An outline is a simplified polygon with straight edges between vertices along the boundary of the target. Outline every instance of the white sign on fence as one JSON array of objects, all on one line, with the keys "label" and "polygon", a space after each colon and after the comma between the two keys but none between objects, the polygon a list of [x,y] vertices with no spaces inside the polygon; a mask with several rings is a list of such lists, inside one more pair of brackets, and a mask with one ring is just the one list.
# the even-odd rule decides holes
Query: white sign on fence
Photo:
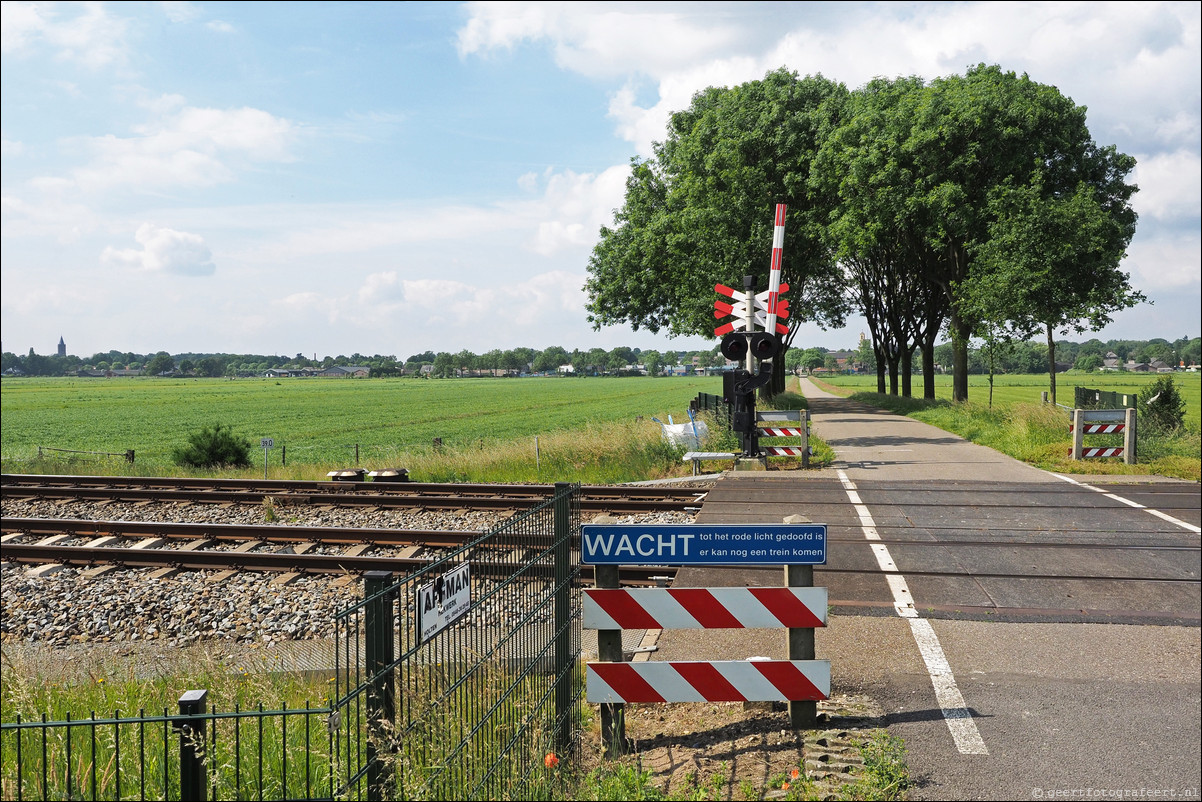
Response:
[{"label": "white sign on fence", "polygon": [[260,447],[266,449],[270,449],[274,447],[274,438],[261,438]]},{"label": "white sign on fence", "polygon": [[471,605],[470,578],[470,563],[464,562],[433,581],[417,587],[417,603],[419,642],[424,642],[453,623],[468,612]]}]

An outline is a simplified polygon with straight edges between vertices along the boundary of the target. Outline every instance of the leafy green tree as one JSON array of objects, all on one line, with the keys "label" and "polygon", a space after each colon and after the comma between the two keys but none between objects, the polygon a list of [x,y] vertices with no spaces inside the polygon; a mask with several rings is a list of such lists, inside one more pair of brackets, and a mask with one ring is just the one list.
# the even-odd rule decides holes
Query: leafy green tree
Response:
[{"label": "leafy green tree", "polygon": [[571,357],[563,347],[553,346],[539,352],[533,361],[533,368],[536,373],[555,373],[560,366],[567,364],[571,361]]},{"label": "leafy green tree", "polygon": [[1044,189],[1044,172],[1035,172],[1026,186],[1002,185],[990,194],[990,207],[994,210],[988,238],[976,248],[976,278],[963,289],[964,306],[974,309],[979,318],[1005,322],[1022,337],[1040,327],[1046,335],[1051,400],[1056,402],[1055,330],[1096,330],[1111,322],[1111,314],[1144,300],[1144,296],[1130,287],[1128,276],[1118,268],[1135,228],[1136,215],[1127,202],[1136,188],[1121,180],[1134,166],[1134,160],[1111,150],[1095,157],[1098,179],[1078,181],[1070,195]]},{"label": "leafy green tree", "polygon": [[1103,358],[1097,354],[1089,354],[1081,356],[1075,361],[1074,368],[1079,371],[1090,372],[1098,370],[1103,366]]},{"label": "leafy green tree", "polygon": [[[937,79],[921,91],[918,102],[896,118],[897,131],[889,140],[898,143],[878,157],[886,169],[866,172],[880,206],[894,215],[882,223],[919,243],[925,277],[939,287],[948,302],[948,327],[952,338],[953,400],[966,400],[968,395],[968,344],[988,309],[978,301],[988,286],[996,286],[995,259],[988,269],[976,266],[980,247],[1009,228],[1001,215],[1026,209],[1016,192],[1031,191],[1040,202],[1074,196],[1082,183],[1091,191],[1081,195],[1094,200],[1112,219],[1123,220],[1130,189],[1121,181],[1130,165],[1129,158],[1094,143],[1085,124],[1085,111],[1052,87],[983,63],[961,75]],[[990,314],[990,322],[997,327],[1022,315]],[[1083,317],[1066,307],[1062,315],[1077,321]],[[1107,240],[1112,246],[1122,239],[1108,231]],[[971,299],[974,284],[980,291]]]},{"label": "leafy green tree", "polygon": [[174,371],[175,367],[174,361],[170,354],[164,351],[160,351],[153,356],[146,364],[145,373],[151,376],[156,376]]},{"label": "leafy green tree", "polygon": [[1186,404],[1172,375],[1162,375],[1138,394],[1136,405],[1139,425],[1158,433],[1170,433],[1183,428]]},{"label": "leafy green tree", "polygon": [[652,350],[642,351],[640,358],[644,368],[648,376],[658,376],[662,371],[664,361],[662,356],[659,352]]},{"label": "leafy green tree", "polygon": [[173,449],[173,459],[177,464],[188,467],[212,468],[217,467],[250,467],[250,452],[253,446],[249,439],[238,436],[228,427],[221,424],[217,424],[211,427],[205,427],[189,435],[185,446]]},{"label": "leafy green tree", "polygon": [[[811,196],[807,180],[820,135],[847,93],[843,86],[818,76],[802,78],[782,68],[735,88],[710,88],[695,95],[688,109],[672,114],[665,142],[657,144],[649,161],[633,160],[623,205],[616,213],[613,227],[603,227],[589,263],[587,285],[589,321],[596,327],[622,323],[656,332],[664,328],[672,335],[709,335],[714,328],[715,282],[742,289],[744,275],[757,276],[757,290],[767,289],[776,203],[788,203],[783,278],[790,286],[787,346],[803,321],[813,321],[822,326],[842,324],[846,308],[839,271],[820,234],[825,210]],[[767,389],[770,395],[784,387],[784,360],[778,360],[776,381]]]}]

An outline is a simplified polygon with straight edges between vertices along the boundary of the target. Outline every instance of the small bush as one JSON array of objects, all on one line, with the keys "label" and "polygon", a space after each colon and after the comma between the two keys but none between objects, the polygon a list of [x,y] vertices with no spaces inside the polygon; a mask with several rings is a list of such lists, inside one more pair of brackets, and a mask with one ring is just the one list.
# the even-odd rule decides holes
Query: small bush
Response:
[{"label": "small bush", "polygon": [[201,468],[224,467],[247,467],[251,466],[250,455],[253,444],[249,439],[240,437],[229,428],[221,424],[217,424],[212,427],[205,427],[189,435],[187,445],[173,449],[172,456],[177,465]]},{"label": "small bush", "polygon": [[1137,402],[1137,412],[1140,426],[1158,433],[1172,433],[1184,427],[1185,401],[1181,396],[1174,379],[1170,374],[1159,378],[1139,394]]}]

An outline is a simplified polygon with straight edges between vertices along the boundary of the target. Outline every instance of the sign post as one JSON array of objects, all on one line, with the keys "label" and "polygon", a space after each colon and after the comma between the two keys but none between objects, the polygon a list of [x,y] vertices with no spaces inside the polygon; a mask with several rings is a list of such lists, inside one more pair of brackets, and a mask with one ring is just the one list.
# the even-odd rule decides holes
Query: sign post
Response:
[{"label": "sign post", "polygon": [[[813,565],[826,563],[827,526],[814,524],[684,525],[593,525],[582,526],[582,563],[595,565],[598,588],[584,591],[583,626],[598,631],[598,662],[587,665],[587,699],[600,705],[607,758],[624,744],[623,704],[631,702],[728,701],[787,701],[793,728],[808,728],[816,723],[816,701],[830,697],[830,661],[815,660],[813,627],[827,625],[827,589],[812,587]],[[783,661],[690,661],[628,664],[610,642],[619,643],[622,628],[768,628],[788,628],[789,658]],[[614,575],[618,565],[785,565],[785,588],[718,588],[620,589]]]},{"label": "sign post", "polygon": [[273,438],[266,437],[261,439],[260,445],[264,450],[264,478],[267,479],[268,451],[274,446],[274,442]]}]

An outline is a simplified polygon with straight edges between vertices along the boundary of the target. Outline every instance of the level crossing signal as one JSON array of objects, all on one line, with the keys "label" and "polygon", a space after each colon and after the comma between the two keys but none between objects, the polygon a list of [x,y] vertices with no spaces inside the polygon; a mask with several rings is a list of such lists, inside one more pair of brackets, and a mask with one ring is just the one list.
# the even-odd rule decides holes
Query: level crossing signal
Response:
[{"label": "level crossing signal", "polygon": [[[731,314],[732,319],[714,330],[715,336],[722,336],[734,331],[748,329],[750,321],[754,320],[762,329],[766,328],[770,309],[771,290],[755,293],[740,291],[719,283],[715,285],[715,291],[732,299],[735,303],[727,303],[720,300],[714,302],[714,317],[718,319]],[[777,321],[788,318],[788,300],[777,297],[775,307]],[[775,325],[775,333],[783,335],[788,333],[788,327],[778,321]],[[782,283],[776,292],[777,296],[787,291],[790,285]]]}]

